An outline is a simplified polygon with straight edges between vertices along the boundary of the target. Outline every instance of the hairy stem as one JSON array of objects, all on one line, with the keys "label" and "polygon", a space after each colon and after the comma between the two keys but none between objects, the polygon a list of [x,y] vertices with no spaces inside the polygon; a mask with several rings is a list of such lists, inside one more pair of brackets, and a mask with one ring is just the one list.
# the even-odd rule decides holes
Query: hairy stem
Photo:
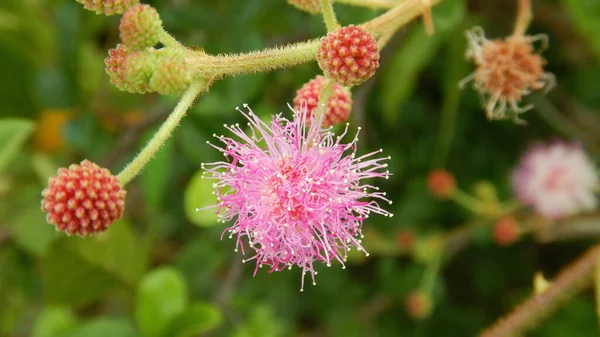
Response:
[{"label": "hairy stem", "polygon": [[429,8],[442,1],[443,0],[429,0],[427,4],[422,0],[407,0],[378,17],[361,25],[364,28],[372,34],[377,36],[389,29],[394,30],[394,31],[416,17],[420,16],[425,11]]},{"label": "hairy stem", "polygon": [[121,185],[124,186],[140,173],[145,166],[170,136],[172,132],[179,123],[200,92],[207,89],[206,82],[194,82],[184,94],[174,110],[152,138],[137,156],[119,173],[117,177]]},{"label": "hairy stem", "polygon": [[[191,62],[196,74],[200,78],[211,78],[218,79],[222,77],[268,71],[314,61],[319,47],[319,39],[296,43],[281,47],[241,54],[221,55],[210,55],[203,52],[191,52],[192,58]],[[391,35],[400,27],[421,14],[427,7],[423,5],[423,0],[406,0],[387,12],[376,18],[360,25],[376,37],[383,36],[385,41]],[[428,0],[431,6],[443,0]],[[320,1],[330,4],[327,0]]]},{"label": "hairy stem", "polygon": [[513,32],[513,35],[520,36],[524,35],[527,30],[530,23],[533,18],[531,4],[530,0],[517,0],[517,12],[515,24]]},{"label": "hairy stem", "polygon": [[196,70],[196,74],[201,77],[220,78],[227,75],[231,76],[252,73],[268,71],[280,68],[293,66],[304,63],[310,62],[315,60],[319,44],[319,40],[311,40],[311,41],[293,44],[284,47],[269,49],[252,53],[213,56],[200,52],[194,53],[195,57],[192,61],[193,66]]},{"label": "hairy stem", "polygon": [[335,81],[331,79],[327,79],[319,95],[319,99],[317,107],[317,115],[315,119],[317,121],[323,121],[325,117],[326,111],[328,106],[329,100],[333,92]]},{"label": "hairy stem", "polygon": [[183,48],[183,45],[167,32],[163,29],[160,33],[159,40],[164,46],[169,47],[176,47]]},{"label": "hairy stem", "polygon": [[600,257],[600,245],[596,245],[588,250],[583,256],[561,271],[546,291],[533,295],[508,315],[500,319],[491,327],[480,334],[480,337],[492,337],[513,336],[521,334],[528,329],[532,328],[544,318],[548,316],[579,290],[589,283],[595,267]]},{"label": "hairy stem", "polygon": [[356,6],[373,8],[374,9],[389,9],[394,7],[400,4],[400,1],[386,0],[335,0],[335,2],[340,3]]},{"label": "hairy stem", "polygon": [[335,13],[333,7],[333,0],[320,0],[320,4],[324,22],[326,26],[328,32],[336,31],[340,26],[336,18]]}]

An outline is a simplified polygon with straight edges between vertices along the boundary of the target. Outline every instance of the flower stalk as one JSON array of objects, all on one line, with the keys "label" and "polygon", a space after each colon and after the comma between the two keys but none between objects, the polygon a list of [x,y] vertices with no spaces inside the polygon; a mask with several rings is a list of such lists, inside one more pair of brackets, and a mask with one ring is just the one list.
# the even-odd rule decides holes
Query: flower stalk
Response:
[{"label": "flower stalk", "polygon": [[328,32],[336,31],[340,26],[336,18],[335,13],[333,8],[333,4],[332,0],[320,0],[320,4],[324,22],[326,26]]},{"label": "flower stalk", "polygon": [[169,137],[175,128],[179,123],[193,103],[196,98],[201,92],[206,90],[208,86],[206,82],[196,81],[190,87],[184,94],[174,110],[152,138],[137,156],[119,173],[117,177],[121,185],[124,186],[140,173],[141,171]]},{"label": "flower stalk", "polygon": [[523,36],[527,30],[529,25],[533,18],[532,9],[530,0],[517,0],[517,12],[515,24],[513,32],[513,36]]},{"label": "flower stalk", "polygon": [[498,337],[519,335],[527,330],[532,328],[543,319],[548,316],[585,286],[589,284],[599,259],[600,259],[600,244],[589,249],[583,256],[561,271],[545,292],[533,295],[508,315],[500,319],[491,327],[480,334],[480,337]]}]

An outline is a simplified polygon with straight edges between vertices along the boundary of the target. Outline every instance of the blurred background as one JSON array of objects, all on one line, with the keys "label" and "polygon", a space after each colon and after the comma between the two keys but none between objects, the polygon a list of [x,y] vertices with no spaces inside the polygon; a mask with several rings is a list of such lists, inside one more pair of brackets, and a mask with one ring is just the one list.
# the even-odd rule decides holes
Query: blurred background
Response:
[{"label": "blurred background", "polygon": [[[94,238],[67,237],[47,224],[40,208],[40,192],[57,169],[88,158],[118,174],[172,110],[177,99],[154,95],[138,95],[117,91],[104,72],[104,57],[118,42],[119,16],[97,16],[73,0],[4,0],[0,1],[0,307],[0,336],[68,337],[249,336],[474,336],[530,294],[536,271],[550,278],[594,243],[599,214],[587,215],[589,233],[572,241],[525,236],[511,245],[499,245],[493,231],[494,219],[482,218],[451,202],[435,199],[427,190],[426,177],[433,168],[444,168],[454,174],[461,189],[476,193],[495,191],[501,200],[511,199],[508,174],[530,142],[561,138],[581,141],[595,158],[600,154],[600,63],[600,1],[536,0],[530,34],[548,33],[551,45],[543,54],[559,83],[547,96],[533,95],[527,99],[537,107],[523,116],[529,126],[518,126],[509,121],[487,122],[478,95],[470,88],[459,90],[456,83],[474,69],[465,59],[465,30],[480,24],[490,39],[511,34],[515,10],[513,1],[445,0],[433,10],[436,35],[427,37],[419,19],[399,31],[382,52],[381,68],[374,77],[353,91],[352,128],[362,126],[364,133],[358,148],[364,152],[380,148],[392,156],[390,180],[376,182],[394,202],[389,208],[395,217],[370,217],[364,226],[369,257],[354,255],[346,268],[318,266],[317,284],[300,293],[300,269],[271,274],[261,269],[253,278],[254,264],[243,265],[241,253],[234,253],[234,240],[219,239],[224,228],[211,213],[193,211],[214,201],[208,183],[199,179],[200,163],[219,159],[218,152],[205,144],[214,132],[225,132],[221,124],[242,121],[234,108],[247,102],[261,117],[284,111],[287,115],[297,88],[320,72],[316,64],[221,80],[195,104],[174,135],[135,182],[128,185],[126,215],[107,232]],[[165,26],[179,41],[214,54],[251,51],[324,35],[321,18],[298,11],[283,0],[145,0],[158,9]],[[528,336],[559,337],[600,336],[592,290],[576,296]],[[382,11],[335,5],[342,24],[361,23]],[[439,254],[439,239],[458,233],[467,234],[443,263],[430,257]]]}]

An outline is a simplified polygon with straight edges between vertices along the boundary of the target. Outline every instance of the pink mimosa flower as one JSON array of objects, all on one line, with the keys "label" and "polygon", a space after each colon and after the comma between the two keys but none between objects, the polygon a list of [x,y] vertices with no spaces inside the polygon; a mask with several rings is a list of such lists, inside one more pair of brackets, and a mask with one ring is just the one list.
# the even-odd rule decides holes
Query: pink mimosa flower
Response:
[{"label": "pink mimosa flower", "polygon": [[310,273],[314,285],[316,272],[314,265],[315,261],[323,261],[328,267],[336,260],[343,265],[352,246],[361,251],[362,223],[372,213],[388,216],[393,215],[378,206],[377,199],[391,203],[379,189],[365,181],[371,178],[388,178],[390,174],[384,161],[390,157],[377,157],[381,150],[360,156],[356,156],[358,133],[348,145],[341,142],[348,129],[347,125],[343,134],[337,137],[328,128],[322,129],[320,121],[308,121],[303,109],[295,112],[292,121],[278,115],[268,124],[259,119],[249,108],[247,112],[238,109],[248,120],[249,131],[244,131],[238,124],[224,126],[239,139],[214,135],[225,145],[221,147],[210,144],[225,155],[225,161],[202,165],[209,178],[216,179],[215,188],[219,218],[223,222],[234,220],[233,225],[226,229],[230,238],[237,235],[236,250],[240,248],[245,255],[245,248],[242,238],[246,236],[248,245],[255,254],[243,262],[256,260],[255,275],[259,267],[269,266],[272,273],[295,265],[303,269],[302,290],[306,273]]},{"label": "pink mimosa flower", "polygon": [[533,207],[534,211],[547,218],[553,219],[573,215],[583,211],[595,209],[597,201],[594,193],[598,183],[597,173],[594,165],[580,145],[575,143],[555,142],[547,145],[538,144],[532,147],[525,155],[518,166],[513,172],[512,176],[513,188],[517,197],[522,203]]}]

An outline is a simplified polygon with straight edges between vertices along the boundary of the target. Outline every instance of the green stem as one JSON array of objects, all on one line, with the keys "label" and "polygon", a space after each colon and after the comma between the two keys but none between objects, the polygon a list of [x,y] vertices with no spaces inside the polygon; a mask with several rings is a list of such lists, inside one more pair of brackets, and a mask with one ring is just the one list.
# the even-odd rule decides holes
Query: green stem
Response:
[{"label": "green stem", "polygon": [[245,54],[239,54],[216,56],[209,55],[202,52],[193,52],[194,58],[191,65],[195,68],[195,73],[204,78],[220,78],[227,75],[231,76],[236,75],[268,71],[314,61],[319,47],[319,40],[312,40],[305,42],[292,44],[284,47],[269,49],[257,52],[253,52]]},{"label": "green stem", "polygon": [[[423,12],[426,9],[422,0],[406,0],[380,16],[372,20],[361,25],[365,29],[375,36],[377,36],[389,29],[396,30],[416,17],[420,16]],[[430,0],[428,5],[433,6],[443,0]]]},{"label": "green stem", "polygon": [[483,202],[464,192],[458,189],[457,188],[451,196],[451,199],[460,205],[476,214],[481,214],[485,211],[485,206]]},{"label": "green stem", "polygon": [[333,6],[333,0],[320,0],[321,9],[324,21],[328,32],[336,31],[340,26],[336,18]]},{"label": "green stem", "polygon": [[184,48],[183,45],[167,32],[163,29],[160,33],[159,40],[164,46],[169,47],[175,47]]},{"label": "green stem", "polygon": [[559,274],[551,283],[548,289],[541,293],[533,295],[508,315],[497,320],[495,324],[483,332],[478,336],[482,337],[521,336],[525,332],[541,322],[541,320],[550,316],[558,307],[569,299],[585,286],[589,284],[600,257],[600,245],[596,245],[588,250],[584,255],[564,269]]},{"label": "green stem", "polygon": [[179,123],[200,92],[206,89],[206,82],[194,82],[181,98],[181,99],[171,114],[144,148],[117,176],[121,186],[125,186],[129,182],[139,173],[170,136],[174,129]]},{"label": "green stem", "polygon": [[442,264],[442,255],[440,254],[429,264],[427,266],[423,275],[419,289],[424,293],[430,295],[432,294],[434,286],[437,279],[440,268]]},{"label": "green stem", "polygon": [[389,9],[394,7],[400,4],[400,1],[386,0],[335,0],[335,2],[340,3],[346,4],[354,6],[367,7],[375,9]]},{"label": "green stem", "polygon": [[326,79],[326,82],[319,95],[319,99],[317,107],[317,115],[315,119],[317,121],[324,121],[326,111],[328,106],[329,100],[333,92],[335,81],[331,79]]}]

